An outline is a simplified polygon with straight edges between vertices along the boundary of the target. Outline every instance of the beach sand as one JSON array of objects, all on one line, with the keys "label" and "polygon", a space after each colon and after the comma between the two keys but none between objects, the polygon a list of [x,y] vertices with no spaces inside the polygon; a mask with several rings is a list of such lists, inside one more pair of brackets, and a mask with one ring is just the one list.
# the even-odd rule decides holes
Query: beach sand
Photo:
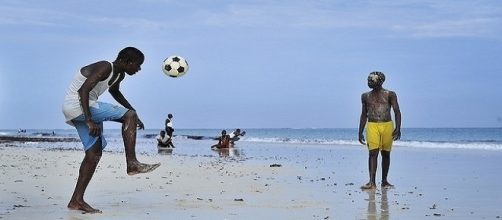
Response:
[{"label": "beach sand", "polygon": [[[162,162],[161,167],[151,173],[132,176],[126,174],[124,152],[104,152],[103,156],[85,195],[86,201],[94,207],[102,210],[103,214],[90,214],[66,209],[75,185],[79,167],[84,154],[80,149],[69,150],[58,148],[28,147],[21,143],[12,142],[0,144],[0,219],[7,219],[327,219],[502,219],[502,191],[499,185],[502,178],[499,170],[502,153],[496,151],[401,148],[394,148],[389,179],[396,187],[388,190],[363,191],[358,188],[367,181],[367,151],[364,147],[344,146],[308,146],[284,147],[279,144],[269,144],[251,143],[238,146],[242,152],[221,155],[206,148],[199,150],[205,153],[183,153],[183,148],[196,142],[178,143],[172,154],[143,153],[138,155],[139,161],[147,163]],[[381,180],[379,168],[377,180]]]}]

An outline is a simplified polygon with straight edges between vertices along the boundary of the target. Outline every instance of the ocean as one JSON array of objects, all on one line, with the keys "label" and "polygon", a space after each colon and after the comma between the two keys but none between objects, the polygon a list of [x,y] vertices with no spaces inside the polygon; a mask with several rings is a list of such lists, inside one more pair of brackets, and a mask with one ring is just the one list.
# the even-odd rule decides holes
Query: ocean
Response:
[{"label": "ocean", "polygon": [[[403,128],[401,139],[393,143],[395,147],[442,149],[448,148],[455,149],[488,150],[502,151],[502,128]],[[356,146],[361,146],[357,139],[357,128],[333,128],[311,129],[292,129],[288,128],[268,129],[243,129],[247,133],[237,142],[241,145],[257,145],[264,144],[272,146],[319,147]],[[174,143],[182,146],[184,142],[197,143],[202,146],[211,145],[217,142],[212,138],[216,138],[221,132],[221,129],[176,129],[174,133]],[[72,137],[78,138],[77,132],[73,129],[29,129],[19,134],[18,130],[0,130],[0,135],[16,135],[39,137],[43,136]],[[145,148],[144,150],[149,149],[155,142],[154,138],[159,133],[160,129],[147,129],[145,130],[139,130],[137,135],[138,149]],[[105,137],[109,143],[117,142],[121,142],[121,133],[120,129],[105,129]],[[233,131],[233,129],[227,129],[227,133]]]}]

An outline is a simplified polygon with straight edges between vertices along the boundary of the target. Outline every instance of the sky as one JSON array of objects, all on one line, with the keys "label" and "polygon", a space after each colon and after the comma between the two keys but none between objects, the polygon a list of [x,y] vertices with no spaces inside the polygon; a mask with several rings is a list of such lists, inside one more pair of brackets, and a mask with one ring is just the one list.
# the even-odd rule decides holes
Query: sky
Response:
[{"label": "sky", "polygon": [[[361,109],[361,94],[368,91],[366,80],[371,71],[382,71],[387,75],[384,87],[397,93],[403,119],[402,128],[429,127],[502,127],[502,1],[496,0],[342,0],[280,0],[274,1],[220,0],[204,1],[158,0],[102,1],[50,0],[0,0],[0,129],[69,129],[61,110],[64,95],[73,77],[81,67],[102,60],[113,61],[122,47],[133,46],[143,51],[146,57],[140,73],[125,79],[121,85],[121,91],[137,111],[146,128],[161,128],[168,113],[173,113],[176,128],[354,128],[358,126]],[[169,78],[162,71],[162,60],[172,55],[178,55],[186,58],[190,66],[189,72],[181,78]],[[99,101],[117,103],[106,92]],[[120,125],[109,123],[104,126],[112,128]]]}]

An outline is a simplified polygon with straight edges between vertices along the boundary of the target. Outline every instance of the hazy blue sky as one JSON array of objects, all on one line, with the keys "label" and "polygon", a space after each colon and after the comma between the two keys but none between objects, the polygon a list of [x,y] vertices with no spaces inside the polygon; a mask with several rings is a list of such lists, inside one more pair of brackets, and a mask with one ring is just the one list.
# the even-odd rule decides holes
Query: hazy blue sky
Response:
[{"label": "hazy blue sky", "polygon": [[[369,90],[366,83],[368,73],[375,70],[383,71],[387,77],[384,87],[397,92],[403,116],[403,127],[502,127],[502,0],[408,0],[386,1],[361,0],[331,1],[316,0],[250,1],[238,0],[218,1],[132,0],[128,1],[108,0],[58,0],[46,1],[0,0],[0,128],[72,128],[65,124],[61,108],[64,94],[74,74],[84,65],[101,60],[114,60],[118,51],[127,46],[135,46],[145,53],[147,59],[138,74],[125,80],[120,89],[137,110],[147,128],[161,128],[168,112],[174,113],[176,128],[283,128],[357,127],[361,109],[360,94]],[[161,71],[162,60],[171,55],[182,55],[190,63],[190,71],[180,79],[167,78]],[[100,100],[116,103],[107,92]]]}]

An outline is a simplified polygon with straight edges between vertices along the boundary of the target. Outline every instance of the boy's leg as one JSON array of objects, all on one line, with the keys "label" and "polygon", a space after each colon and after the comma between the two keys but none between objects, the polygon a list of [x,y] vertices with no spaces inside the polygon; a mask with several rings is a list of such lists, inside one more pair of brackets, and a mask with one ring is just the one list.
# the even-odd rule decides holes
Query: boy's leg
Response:
[{"label": "boy's leg", "polygon": [[136,140],[137,120],[137,116],[135,112],[130,110],[125,113],[122,119],[122,134],[125,150],[126,156],[126,160],[128,164],[131,162],[138,162],[136,157],[135,150]]},{"label": "boy's leg", "polygon": [[381,152],[382,156],[382,181],[381,186],[384,187],[393,187],[393,185],[388,182],[387,178],[390,166],[390,154],[392,149],[393,139],[392,133],[394,129],[393,126],[393,122],[389,122],[384,124],[383,123],[382,136],[382,148]]},{"label": "boy's leg", "polygon": [[113,105],[108,103],[98,102],[98,107],[96,108],[92,107],[91,109],[92,119],[97,122],[110,121],[114,121],[122,123],[122,135],[124,143],[125,149],[126,158],[127,166],[127,173],[131,175],[153,171],[155,169],[160,166],[160,163],[156,164],[145,164],[141,163],[137,160],[135,150],[136,140],[137,120],[138,118],[135,111],[131,110],[118,106]]},{"label": "boy's leg", "polygon": [[71,199],[67,207],[74,210],[81,210],[86,212],[95,213],[100,213],[101,211],[93,208],[88,204],[84,200],[84,194],[87,187],[93,175],[101,157],[102,153],[102,145],[100,137],[93,146],[85,152],[85,155],[80,167],[79,171],[79,175],[75,189]]},{"label": "boy's leg", "polygon": [[363,189],[376,189],[376,180],[377,162],[378,158],[379,150],[381,146],[381,141],[380,134],[378,130],[378,123],[375,123],[369,122],[367,126],[367,143],[369,152],[368,161],[369,177],[370,179],[368,183],[360,187]]},{"label": "boy's leg", "polygon": [[125,113],[121,119],[122,125],[122,135],[124,143],[126,156],[127,168],[127,172],[129,175],[133,175],[141,173],[145,173],[150,172],[159,167],[161,163],[153,164],[147,164],[141,163],[137,160],[135,150],[136,141],[137,119],[137,115],[135,111],[130,110]]},{"label": "boy's leg", "polygon": [[368,163],[369,175],[369,177],[370,179],[368,183],[362,186],[361,185],[361,189],[375,189],[376,187],[376,179],[377,163],[379,151],[379,149],[373,149],[369,151]]},{"label": "boy's leg", "polygon": [[393,185],[388,182],[387,177],[389,171],[390,165],[390,151],[381,150],[382,158],[382,181],[381,186],[384,187],[393,187]]}]

